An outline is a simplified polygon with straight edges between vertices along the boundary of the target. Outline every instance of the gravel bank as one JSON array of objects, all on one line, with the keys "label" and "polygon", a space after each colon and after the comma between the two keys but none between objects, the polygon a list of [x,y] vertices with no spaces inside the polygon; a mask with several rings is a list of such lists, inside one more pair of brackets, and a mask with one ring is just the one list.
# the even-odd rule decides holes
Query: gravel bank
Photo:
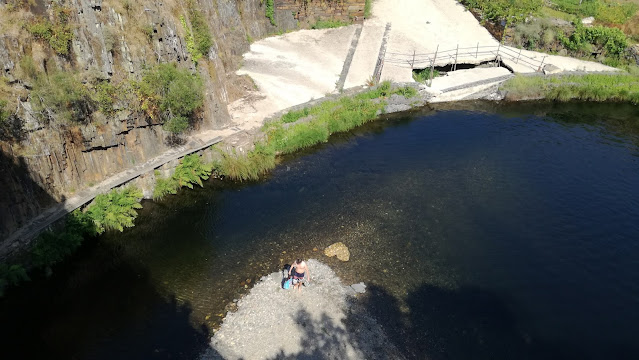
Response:
[{"label": "gravel bank", "polygon": [[281,273],[274,273],[264,277],[258,282],[247,296],[238,301],[238,310],[233,313],[228,313],[221,327],[211,339],[211,349],[204,358],[245,359],[395,359],[404,359],[388,340],[380,326],[358,305],[356,299],[346,294],[347,290],[340,280],[328,266],[312,259],[308,261],[312,282],[300,292],[281,289]]}]

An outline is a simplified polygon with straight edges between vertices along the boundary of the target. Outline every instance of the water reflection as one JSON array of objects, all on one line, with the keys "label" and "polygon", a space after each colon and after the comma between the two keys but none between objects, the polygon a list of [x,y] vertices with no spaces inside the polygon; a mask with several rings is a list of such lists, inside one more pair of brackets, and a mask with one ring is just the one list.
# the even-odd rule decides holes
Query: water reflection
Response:
[{"label": "water reflection", "polygon": [[[147,353],[159,340],[171,342],[163,333],[157,334],[139,323],[159,328],[180,328],[188,339],[168,344],[171,355],[202,348],[208,331],[215,328],[233,300],[246,293],[255,281],[296,257],[316,257],[329,264],[346,283],[365,281],[371,290],[363,301],[391,333],[393,342],[413,358],[549,358],[639,354],[633,341],[639,325],[639,243],[639,166],[632,122],[637,108],[616,105],[587,105],[466,103],[438,105],[437,110],[391,116],[350,133],[338,135],[329,142],[287,158],[266,179],[246,185],[214,180],[204,188],[183,192],[158,203],[146,202],[135,228],[122,233],[110,233],[78,255],[49,287],[38,282],[36,294],[57,294],[69,304],[60,311],[61,299],[43,310],[45,314],[61,313],[70,319],[68,327],[55,328],[61,337],[76,338],[76,333],[95,334],[78,340],[76,348],[87,347],[91,356],[114,355],[131,344],[121,334],[140,342],[139,353]],[[339,240],[351,249],[351,262],[322,257],[321,249]],[[59,340],[46,329],[59,321],[50,314],[36,327],[36,318],[21,314],[29,324],[42,330],[48,346]],[[89,318],[101,308],[100,322],[116,324],[104,333],[92,328],[95,322],[75,320]],[[42,306],[25,292],[14,299],[29,298],[27,309]],[[85,306],[83,297],[96,307]]]}]

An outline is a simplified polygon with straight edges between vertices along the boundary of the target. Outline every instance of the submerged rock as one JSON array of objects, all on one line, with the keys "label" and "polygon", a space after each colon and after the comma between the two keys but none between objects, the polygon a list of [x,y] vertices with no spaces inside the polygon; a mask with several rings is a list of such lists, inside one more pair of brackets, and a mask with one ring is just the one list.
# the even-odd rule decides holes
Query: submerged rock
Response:
[{"label": "submerged rock", "polygon": [[329,246],[324,250],[324,254],[329,257],[336,256],[339,260],[344,261],[349,261],[350,257],[350,253],[348,247],[340,241]]}]

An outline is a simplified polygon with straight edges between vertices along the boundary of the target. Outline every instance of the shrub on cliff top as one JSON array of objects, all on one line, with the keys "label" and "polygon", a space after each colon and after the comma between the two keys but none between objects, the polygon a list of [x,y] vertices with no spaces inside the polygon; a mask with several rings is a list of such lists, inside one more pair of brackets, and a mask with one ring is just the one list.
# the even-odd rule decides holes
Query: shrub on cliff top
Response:
[{"label": "shrub on cliff top", "polygon": [[198,74],[192,74],[186,69],[178,69],[174,63],[158,65],[146,71],[141,81],[133,83],[142,109],[151,119],[158,119],[163,122],[166,130],[176,134],[183,132],[189,125],[193,119],[197,110],[203,105],[203,84]]}]

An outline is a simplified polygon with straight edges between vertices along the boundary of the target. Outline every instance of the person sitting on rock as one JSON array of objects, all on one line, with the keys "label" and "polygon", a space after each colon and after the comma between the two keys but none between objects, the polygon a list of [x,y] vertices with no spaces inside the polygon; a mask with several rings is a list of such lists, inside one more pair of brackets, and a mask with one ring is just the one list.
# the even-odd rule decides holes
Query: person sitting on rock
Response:
[{"label": "person sitting on rock", "polygon": [[301,290],[302,281],[306,274],[306,280],[310,283],[310,272],[306,263],[303,259],[297,259],[289,269],[289,278],[292,274],[293,278],[292,283],[294,287],[299,291]]}]

